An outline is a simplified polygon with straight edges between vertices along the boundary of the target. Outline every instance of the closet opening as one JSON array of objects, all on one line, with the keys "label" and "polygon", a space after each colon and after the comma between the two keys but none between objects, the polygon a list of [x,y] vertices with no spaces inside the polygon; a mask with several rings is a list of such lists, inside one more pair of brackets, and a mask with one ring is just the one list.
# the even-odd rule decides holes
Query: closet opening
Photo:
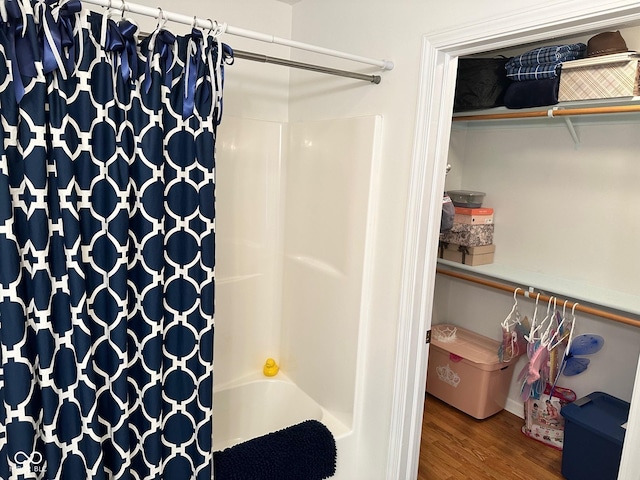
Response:
[{"label": "closet opening", "polygon": [[[614,10],[595,6],[578,13],[567,8],[554,12],[554,20],[549,20],[543,8],[497,21],[489,31],[485,24],[424,37],[423,45],[423,66],[414,158],[414,191],[411,202],[418,213],[418,221],[407,226],[414,240],[408,256],[423,267],[405,273],[415,279],[411,293],[417,299],[408,302],[407,311],[421,313],[419,325],[402,322],[401,327],[414,340],[408,350],[417,354],[407,356],[407,362],[398,369],[411,368],[410,359],[417,358],[420,372],[410,379],[416,389],[404,399],[416,420],[415,425],[422,425],[423,392],[428,350],[423,340],[432,323],[446,323],[446,319],[440,319],[439,306],[443,303],[438,295],[452,296],[451,290],[456,289],[468,295],[470,305],[487,295],[483,289],[460,284],[458,280],[436,280],[436,269],[439,231],[433,226],[423,227],[440,217],[442,193],[445,189],[445,168],[449,162],[450,148],[465,148],[454,143],[462,141],[455,136],[476,136],[475,142],[488,142],[484,155],[490,154],[490,145],[498,145],[495,134],[472,128],[473,133],[458,134],[452,126],[452,109],[458,57],[516,50],[521,52],[538,43],[557,44],[574,37],[588,38],[600,32],[638,26],[640,17],[640,9],[637,5]],[[640,433],[630,426],[637,417],[640,400],[640,383],[635,381],[638,351],[624,375],[629,384],[621,387],[627,397],[631,397],[631,410],[619,476],[638,470],[638,461],[629,454],[640,446]],[[605,130],[598,120],[578,127],[578,134],[587,134],[578,148],[567,131],[553,133],[574,152],[577,148],[583,149],[592,142],[591,129]],[[407,454],[409,468],[417,467],[420,436],[408,431],[405,436],[413,439],[414,451]],[[608,338],[612,350],[621,337],[638,334],[636,327],[624,327]],[[503,307],[502,318],[508,313],[510,295],[491,294],[498,297],[493,307],[502,302]],[[602,150],[597,153],[611,162],[610,169],[615,170],[619,156]],[[638,318],[638,312],[615,306],[610,307],[634,319]],[[608,321],[588,318],[585,328],[589,329],[598,324],[604,325]],[[573,172],[567,178],[585,181],[590,174]],[[582,264],[593,261],[584,241],[582,246],[587,254]],[[472,164],[471,172],[475,175],[481,173],[482,165]],[[518,286],[528,286],[529,280],[511,279]],[[542,169],[544,178],[548,180],[554,172]],[[514,193],[522,192],[522,185],[515,184],[512,189]],[[528,128],[520,125],[500,128],[512,130]],[[458,187],[469,188],[462,178],[458,178]],[[630,38],[629,43],[639,50],[640,45]],[[495,229],[500,228],[496,209]],[[628,120],[623,120],[624,128],[631,128]],[[499,179],[495,179],[486,185],[496,185]],[[447,298],[448,305],[455,302],[455,298]],[[551,212],[562,212],[561,205]],[[418,232],[420,224],[427,232]],[[466,314],[473,315],[473,309],[469,308]],[[629,174],[624,170],[619,176]],[[457,172],[455,163],[452,172]],[[524,217],[529,212],[521,211]],[[461,304],[458,291],[457,301]],[[494,324],[499,325],[500,317]]]}]

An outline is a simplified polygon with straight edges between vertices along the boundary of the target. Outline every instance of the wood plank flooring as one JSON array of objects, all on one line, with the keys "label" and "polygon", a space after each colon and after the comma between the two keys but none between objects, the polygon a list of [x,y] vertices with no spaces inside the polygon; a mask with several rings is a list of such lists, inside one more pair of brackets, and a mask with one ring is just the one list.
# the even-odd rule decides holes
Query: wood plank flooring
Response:
[{"label": "wood plank flooring", "polygon": [[418,480],[562,480],[561,469],[561,452],[525,436],[521,431],[523,420],[505,410],[485,420],[478,420],[461,412],[429,394],[425,403]]}]

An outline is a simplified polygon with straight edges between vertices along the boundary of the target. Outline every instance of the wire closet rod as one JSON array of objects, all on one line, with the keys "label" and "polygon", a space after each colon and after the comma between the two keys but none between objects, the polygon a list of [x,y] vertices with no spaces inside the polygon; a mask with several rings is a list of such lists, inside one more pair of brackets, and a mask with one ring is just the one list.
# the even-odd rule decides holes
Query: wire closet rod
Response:
[{"label": "wire closet rod", "polygon": [[[490,280],[442,268],[437,268],[436,272],[440,274],[475,283],[485,286],[523,296],[537,298],[538,292],[513,287],[513,286]],[[568,300],[565,307],[570,308],[576,305],[575,309],[582,312],[635,327],[640,327],[640,321],[621,315],[569,301]],[[552,297],[544,294],[540,294],[539,301],[548,302]],[[557,298],[557,303],[564,305],[565,300]]]},{"label": "wire closet rod", "polygon": [[496,113],[472,115],[453,116],[453,121],[495,120],[506,119],[540,118],[545,117],[551,118],[584,115],[629,113],[640,112],[640,105],[622,105],[618,106],[589,107],[569,108],[555,108],[544,110],[516,112]]},{"label": "wire closet rod", "polygon": [[[296,41],[232,26],[225,23],[218,23],[222,33],[248,38],[267,43],[272,43],[343,59],[376,66],[384,70],[391,70],[394,66],[393,61],[374,59]],[[160,13],[159,8],[155,8],[120,0],[82,0],[83,3],[106,7],[111,7],[115,9],[124,9],[128,12],[157,18]],[[213,22],[209,19],[204,19],[162,10],[162,15],[169,21],[190,25],[194,25],[204,29],[211,28]]]}]

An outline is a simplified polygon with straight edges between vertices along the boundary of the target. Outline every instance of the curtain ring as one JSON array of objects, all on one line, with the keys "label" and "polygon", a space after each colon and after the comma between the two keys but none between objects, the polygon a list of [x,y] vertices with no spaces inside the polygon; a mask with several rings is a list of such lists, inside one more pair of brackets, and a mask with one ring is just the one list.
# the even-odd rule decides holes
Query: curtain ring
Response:
[{"label": "curtain ring", "polygon": [[[108,0],[108,4],[106,7],[105,17],[110,18],[112,15],[113,14],[112,9],[112,0]],[[66,2],[59,2],[56,8],[60,9]]]},{"label": "curtain ring", "polygon": [[220,25],[217,21],[216,24],[216,28],[214,33],[214,37],[217,38],[219,37],[226,32],[227,28],[227,24],[224,22]]},{"label": "curtain ring", "polygon": [[168,19],[165,15],[165,13],[161,7],[158,7],[158,16],[157,18],[158,20],[156,28],[157,29],[163,28],[167,22]]},{"label": "curtain ring", "polygon": [[211,35],[215,27],[214,25],[214,21],[210,18],[207,18],[207,19],[210,23],[211,26],[210,27],[208,33],[208,35]]}]

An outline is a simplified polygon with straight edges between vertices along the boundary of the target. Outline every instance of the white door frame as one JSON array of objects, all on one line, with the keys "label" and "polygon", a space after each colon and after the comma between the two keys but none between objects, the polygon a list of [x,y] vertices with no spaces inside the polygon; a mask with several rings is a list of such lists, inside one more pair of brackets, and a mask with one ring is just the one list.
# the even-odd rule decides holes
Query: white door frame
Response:
[{"label": "white door frame", "polygon": [[[423,37],[421,69],[407,221],[405,229],[405,251],[397,343],[396,372],[387,475],[387,480],[413,480],[417,479],[426,378],[428,347],[425,342],[425,333],[430,330],[441,205],[448,151],[457,61],[460,56],[546,40],[553,37],[576,36],[608,30],[620,24],[640,24],[640,2],[604,2],[600,0],[572,0],[559,2],[548,2],[526,11],[434,34],[428,34]],[[622,456],[619,480],[640,480],[640,458],[634,454],[640,450],[640,426],[631,421],[640,419],[640,380],[634,385],[630,420]]]}]

